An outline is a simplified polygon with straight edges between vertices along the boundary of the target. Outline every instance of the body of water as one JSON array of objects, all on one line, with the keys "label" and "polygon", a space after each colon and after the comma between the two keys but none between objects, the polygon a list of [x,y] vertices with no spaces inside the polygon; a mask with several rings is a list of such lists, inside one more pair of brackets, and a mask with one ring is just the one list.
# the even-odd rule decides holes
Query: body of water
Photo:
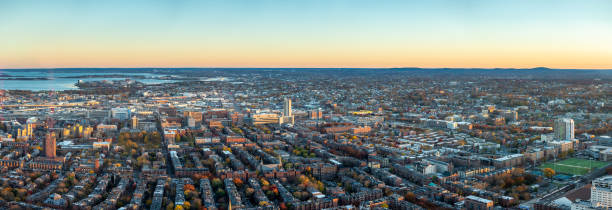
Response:
[{"label": "body of water", "polygon": [[[9,90],[30,90],[34,91],[49,90],[54,90],[59,91],[64,90],[79,89],[74,85],[81,79],[83,82],[108,80],[124,80],[128,78],[132,80],[148,84],[158,84],[175,82],[175,80],[167,80],[157,79],[161,75],[146,73],[125,73],[103,72],[105,73],[73,72],[67,73],[65,72],[57,73],[49,71],[12,71],[0,70],[1,78],[12,79],[15,80],[0,80],[0,89]],[[19,78],[51,78],[48,80],[19,80]],[[61,78],[64,77],[70,77],[89,76],[87,75],[100,76],[102,77],[89,78]],[[121,75],[126,78],[119,78],[110,77],[110,75]],[[134,76],[145,77],[147,78],[129,78]],[[109,77],[103,77],[105,75],[109,75]]]}]

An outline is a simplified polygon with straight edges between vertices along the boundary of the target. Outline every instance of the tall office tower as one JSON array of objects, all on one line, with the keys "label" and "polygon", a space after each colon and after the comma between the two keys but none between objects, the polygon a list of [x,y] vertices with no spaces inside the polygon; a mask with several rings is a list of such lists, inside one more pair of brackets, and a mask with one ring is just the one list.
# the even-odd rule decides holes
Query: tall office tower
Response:
[{"label": "tall office tower", "polygon": [[599,207],[603,207],[607,208],[612,207],[612,176],[605,176],[596,179],[592,181],[591,194],[591,202],[592,206]]},{"label": "tall office tower", "polygon": [[285,98],[284,101],[284,105],[283,116],[288,116],[286,117],[292,116],[292,104],[291,99],[287,98]]},{"label": "tall office tower", "polygon": [[56,156],[56,140],[55,135],[52,131],[51,133],[47,133],[46,136],[44,143],[44,148],[46,157],[51,158],[55,158]]},{"label": "tall office tower", "polygon": [[131,119],[132,130],[133,129],[137,129],[138,127],[138,118],[135,116],[134,115]]},{"label": "tall office tower", "polygon": [[282,115],[279,119],[279,124],[286,124],[284,123],[294,124],[294,117],[292,114],[291,99],[287,98],[285,98],[284,101],[283,111]]},{"label": "tall office tower", "polygon": [[555,138],[559,140],[570,140],[574,139],[574,122],[572,119],[566,118],[561,118],[554,121],[554,130]]}]

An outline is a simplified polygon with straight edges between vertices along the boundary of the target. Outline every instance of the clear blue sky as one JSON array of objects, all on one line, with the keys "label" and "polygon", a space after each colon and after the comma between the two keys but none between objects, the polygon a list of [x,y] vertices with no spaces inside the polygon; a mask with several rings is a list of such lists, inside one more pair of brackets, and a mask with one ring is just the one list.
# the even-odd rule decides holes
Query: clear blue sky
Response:
[{"label": "clear blue sky", "polygon": [[427,0],[420,1],[400,0],[238,0],[200,1],[110,0],[98,1],[76,0],[0,0],[0,68],[53,67],[297,67],[394,67],[405,66],[428,67],[528,67],[545,66],[557,68],[612,68],[612,1],[606,0]]}]

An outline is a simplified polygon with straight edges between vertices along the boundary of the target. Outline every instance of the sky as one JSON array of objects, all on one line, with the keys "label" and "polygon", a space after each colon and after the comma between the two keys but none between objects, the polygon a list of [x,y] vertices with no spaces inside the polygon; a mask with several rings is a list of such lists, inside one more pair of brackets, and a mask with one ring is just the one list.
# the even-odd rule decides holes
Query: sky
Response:
[{"label": "sky", "polygon": [[612,1],[608,0],[386,0],[168,0],[52,0],[0,0],[0,68],[151,67],[372,67],[527,68],[538,67],[588,69],[612,69]]}]

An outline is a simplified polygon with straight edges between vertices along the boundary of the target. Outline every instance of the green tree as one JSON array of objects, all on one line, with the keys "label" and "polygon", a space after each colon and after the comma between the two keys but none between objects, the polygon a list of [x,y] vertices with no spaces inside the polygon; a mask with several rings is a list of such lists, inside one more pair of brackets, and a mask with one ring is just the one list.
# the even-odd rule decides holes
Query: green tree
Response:
[{"label": "green tree", "polygon": [[217,188],[221,188],[223,185],[222,181],[218,178],[214,178],[211,182],[212,187]]}]

